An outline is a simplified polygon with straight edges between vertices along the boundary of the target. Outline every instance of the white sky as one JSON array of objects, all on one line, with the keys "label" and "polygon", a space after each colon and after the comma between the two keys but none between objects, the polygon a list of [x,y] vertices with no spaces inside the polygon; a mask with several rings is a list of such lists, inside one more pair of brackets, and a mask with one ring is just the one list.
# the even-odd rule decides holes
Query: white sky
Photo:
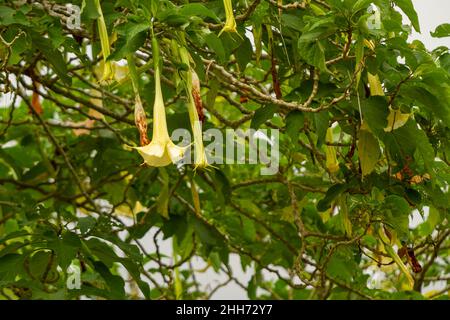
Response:
[{"label": "white sky", "polygon": [[415,34],[410,38],[421,40],[427,48],[431,50],[442,45],[450,47],[450,37],[444,38],[435,38],[431,37],[430,32],[435,30],[438,25],[445,23],[450,23],[450,0],[413,0],[414,7],[418,13],[421,30],[421,34]]}]

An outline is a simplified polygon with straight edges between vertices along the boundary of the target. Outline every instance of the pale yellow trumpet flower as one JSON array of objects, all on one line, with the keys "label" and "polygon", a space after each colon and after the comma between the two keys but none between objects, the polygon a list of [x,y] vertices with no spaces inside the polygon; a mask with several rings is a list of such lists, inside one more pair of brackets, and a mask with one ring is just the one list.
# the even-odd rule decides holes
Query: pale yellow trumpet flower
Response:
[{"label": "pale yellow trumpet flower", "polygon": [[236,24],[236,23],[233,12],[232,1],[230,0],[223,0],[226,16],[225,26],[222,29],[219,34],[219,36],[224,32],[232,32],[237,33]]},{"label": "pale yellow trumpet flower", "polygon": [[148,166],[159,167],[166,166],[172,163],[175,163],[182,159],[187,148],[188,147],[180,147],[174,144],[170,138],[167,127],[165,109],[161,87],[160,78],[160,72],[158,62],[155,62],[155,98],[153,114],[153,134],[151,142],[145,146],[136,148]]}]

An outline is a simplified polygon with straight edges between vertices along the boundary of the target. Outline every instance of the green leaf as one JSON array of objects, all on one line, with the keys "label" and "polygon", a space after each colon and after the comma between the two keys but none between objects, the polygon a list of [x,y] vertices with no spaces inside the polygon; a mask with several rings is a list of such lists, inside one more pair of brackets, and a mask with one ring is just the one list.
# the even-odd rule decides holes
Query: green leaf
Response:
[{"label": "green leaf", "polygon": [[429,141],[424,131],[419,129],[415,121],[409,120],[405,125],[398,129],[386,134],[382,139],[385,143],[388,150],[392,158],[398,163],[400,167],[408,163],[408,157],[423,161],[424,164],[429,174],[433,174],[434,150]]},{"label": "green leaf", "polygon": [[318,113],[314,113],[314,116],[315,132],[317,136],[317,147],[321,147],[325,141],[326,137],[326,134],[329,127],[329,116],[328,112],[320,112]]},{"label": "green leaf", "polygon": [[281,17],[281,19],[283,26],[288,27],[300,32],[303,32],[304,30],[305,25],[303,21],[296,15],[283,13]]},{"label": "green leaf", "polygon": [[415,9],[411,0],[394,0],[394,3],[407,15],[411,22],[415,30],[419,33],[421,32],[417,13]]},{"label": "green leaf", "polygon": [[38,278],[36,279],[41,279],[45,273],[49,271],[48,266],[52,267],[54,264],[51,252],[49,251],[45,251],[41,250],[43,251],[38,251],[35,253],[28,259],[29,263],[29,270],[33,277]]},{"label": "green leaf", "polygon": [[422,237],[426,237],[432,234],[432,233],[435,229],[435,228],[441,221],[441,217],[438,210],[432,206],[430,206],[429,211],[428,218],[426,221],[419,225],[418,229],[419,233]]},{"label": "green leaf", "polygon": [[394,195],[390,195],[385,198],[382,208],[385,215],[386,222],[396,231],[400,239],[407,239],[409,235],[409,215],[412,211],[408,203],[404,198]]},{"label": "green leaf", "polygon": [[119,60],[124,58],[129,54],[134,53],[143,45],[147,36],[150,25],[147,23],[140,23],[136,24],[132,23],[128,23],[116,28],[117,32],[121,36],[116,44],[116,50],[107,58],[110,60]]},{"label": "green leaf", "polygon": [[331,187],[330,187],[326,193],[325,197],[318,202],[317,205],[317,210],[322,212],[328,210],[331,206],[332,202],[341,194],[347,189],[347,185],[345,184],[336,184]]},{"label": "green leaf", "polygon": [[27,18],[23,12],[19,10],[15,10],[10,8],[11,7],[4,6],[0,6],[0,24],[6,26],[17,24],[25,26],[29,26],[30,24]]},{"label": "green leaf", "polygon": [[121,277],[116,275],[113,275],[108,268],[103,262],[99,261],[94,261],[93,264],[95,269],[101,276],[105,281],[109,288],[109,293],[113,299],[123,299],[125,296],[125,291],[124,287],[125,283]]},{"label": "green leaf", "polygon": [[219,88],[220,90],[220,85],[218,81],[214,79],[211,79],[210,82],[210,88],[206,96],[206,106],[210,108],[213,108],[215,104],[216,98],[218,94]]},{"label": "green leaf", "polygon": [[214,20],[214,21],[219,22],[220,20],[214,12],[203,5],[199,3],[188,3],[190,4],[183,5],[181,8],[179,12],[183,15],[187,17],[198,16],[204,17],[208,17]]},{"label": "green leaf", "polygon": [[83,0],[82,13],[82,17],[86,19],[93,20],[97,19],[100,16],[98,11],[95,5],[95,1],[87,0]]},{"label": "green leaf", "polygon": [[418,104],[426,108],[435,114],[441,119],[447,123],[450,123],[450,110],[448,102],[443,103],[439,100],[437,96],[432,93],[427,89],[420,86],[406,86],[400,90],[401,96],[404,96]]},{"label": "green leaf", "polygon": [[431,36],[437,38],[449,37],[450,35],[450,24],[448,23],[444,23],[446,24],[442,24],[437,27],[434,32],[430,32]]},{"label": "green leaf", "polygon": [[337,202],[339,206],[339,210],[338,219],[340,223],[341,229],[345,234],[346,236],[351,237],[352,235],[352,224],[349,217],[349,209],[347,203],[347,198],[345,194],[341,194],[337,200]]},{"label": "green leaf", "polygon": [[359,0],[355,2],[353,6],[352,11],[357,12],[363,9],[366,9],[370,4],[374,2],[373,0]]},{"label": "green leaf", "polygon": [[210,33],[203,37],[204,38],[207,45],[217,56],[220,63],[221,63],[225,62],[226,56],[225,50],[223,46],[222,41],[214,33]]},{"label": "green leaf", "polygon": [[256,237],[256,232],[255,223],[251,220],[245,217],[241,217],[242,223],[243,236],[247,241],[251,242],[255,241]]},{"label": "green leaf", "polygon": [[86,216],[88,217],[82,217],[78,219],[78,228],[79,228],[81,233],[84,234],[88,232],[96,223],[96,219],[90,216]]},{"label": "green leaf", "polygon": [[59,264],[64,271],[70,264],[71,264],[72,260],[76,258],[77,253],[81,247],[81,242],[77,234],[70,232],[65,232],[62,237],[62,239],[58,239],[58,245],[56,250],[58,257]]},{"label": "green leaf", "polygon": [[40,51],[51,65],[53,69],[58,76],[65,84],[70,85],[72,81],[68,74],[67,65],[61,53],[58,49],[54,48],[51,40],[42,36],[35,32],[31,32],[30,34],[33,42],[33,46]]},{"label": "green leaf", "polygon": [[244,37],[244,40],[235,53],[235,56],[240,68],[240,71],[243,72],[245,71],[247,64],[251,61],[252,57],[253,49],[250,40],[246,37]]},{"label": "green leaf", "polygon": [[304,126],[304,115],[302,112],[298,111],[291,111],[286,117],[286,126],[285,124],[286,133],[291,139],[293,142],[297,143],[299,138],[300,131]]},{"label": "green leaf", "polygon": [[373,235],[365,234],[361,239],[361,243],[366,246],[368,246],[374,248],[377,246],[378,242],[378,241]]},{"label": "green leaf", "polygon": [[16,269],[23,259],[22,255],[16,254],[8,254],[1,257],[0,258],[0,273],[13,271],[16,272],[15,268]]},{"label": "green leaf", "polygon": [[224,245],[224,240],[222,236],[213,226],[209,225],[205,222],[196,217],[195,217],[193,221],[193,224],[195,232],[198,236],[203,244],[205,244],[214,247],[218,247],[216,246],[223,247]]},{"label": "green leaf", "polygon": [[106,243],[96,238],[91,238],[87,240],[83,240],[83,242],[86,246],[83,247],[85,250],[88,249],[87,254],[92,257],[93,256],[97,258],[103,262],[110,268],[115,262],[119,262],[120,259],[111,247]]},{"label": "green leaf", "polygon": [[361,169],[363,177],[370,174],[374,170],[380,156],[381,152],[378,140],[374,137],[372,133],[366,130],[360,130],[358,137],[358,153],[360,161]]},{"label": "green leaf", "polygon": [[250,125],[251,128],[256,130],[263,124],[268,120],[272,119],[274,114],[278,111],[279,107],[278,105],[270,104],[262,107],[256,110],[256,111]]},{"label": "green leaf", "polygon": [[378,96],[374,96],[367,99],[361,101],[361,105],[363,116],[363,121],[366,122],[369,127],[374,134],[379,137],[383,135],[386,127],[388,123],[387,118],[389,114],[389,109],[387,101],[385,97]]},{"label": "green leaf", "polygon": [[231,187],[230,182],[224,172],[217,168],[214,171],[214,183],[216,187],[216,194],[220,204],[223,206],[225,206],[227,200],[230,198],[231,194]]},{"label": "green leaf", "polygon": [[352,259],[353,253],[349,248],[345,247],[344,248],[340,248],[335,251],[326,267],[326,273],[332,278],[336,279],[340,279],[348,283],[351,283],[353,279],[357,269],[357,265],[354,259]]},{"label": "green leaf", "polygon": [[305,43],[299,41],[298,45],[299,51],[300,56],[309,64],[318,68],[319,70],[329,72],[326,66],[325,61],[325,52],[323,46],[320,41],[307,42]]}]

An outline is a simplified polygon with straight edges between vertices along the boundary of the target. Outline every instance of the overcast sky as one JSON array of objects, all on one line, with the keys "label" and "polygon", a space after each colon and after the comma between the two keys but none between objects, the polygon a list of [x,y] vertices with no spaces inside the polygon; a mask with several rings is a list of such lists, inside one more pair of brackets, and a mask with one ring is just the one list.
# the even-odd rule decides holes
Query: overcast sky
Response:
[{"label": "overcast sky", "polygon": [[450,37],[444,38],[435,38],[431,37],[430,32],[435,30],[438,25],[445,23],[450,23],[450,0],[413,0],[415,8],[418,13],[421,30],[421,34],[414,34],[411,39],[418,39],[422,41],[428,49],[433,49],[442,45],[450,47]]}]

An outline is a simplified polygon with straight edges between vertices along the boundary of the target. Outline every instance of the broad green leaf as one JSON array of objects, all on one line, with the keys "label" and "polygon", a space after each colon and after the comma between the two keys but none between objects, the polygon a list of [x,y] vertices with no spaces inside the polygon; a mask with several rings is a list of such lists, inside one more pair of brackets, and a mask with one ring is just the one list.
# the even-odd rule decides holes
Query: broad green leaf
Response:
[{"label": "broad green leaf", "polygon": [[332,202],[341,194],[347,189],[347,185],[345,184],[336,184],[332,186],[331,186],[326,193],[325,197],[318,202],[317,205],[317,209],[322,212],[328,210],[331,206]]},{"label": "broad green leaf", "polygon": [[224,48],[221,40],[214,33],[210,33],[205,36],[204,37],[206,43],[211,50],[214,51],[218,58],[219,62],[223,63],[226,59],[226,52]]},{"label": "broad green leaf", "polygon": [[377,163],[380,157],[381,153],[379,143],[377,139],[373,135],[371,132],[365,129],[360,129],[358,135],[358,152],[360,163],[362,175],[363,177],[370,174],[374,170]]},{"label": "broad green leaf", "polygon": [[387,101],[384,97],[375,96],[361,101],[361,105],[363,116],[363,122],[367,123],[370,129],[376,136],[380,136],[384,133],[384,129],[387,125],[387,118],[389,113],[389,109]]},{"label": "broad green leaf", "polygon": [[257,109],[253,118],[252,119],[250,127],[256,130],[263,124],[268,120],[272,119],[273,115],[277,112],[279,108],[278,106],[273,104],[269,104],[269,105],[262,106],[261,108]]},{"label": "broad green leaf", "polygon": [[430,33],[433,37],[438,38],[449,37],[450,35],[450,24],[448,23],[444,23],[446,24],[442,24],[437,27],[434,32],[430,32]]},{"label": "broad green leaf", "polygon": [[179,13],[187,17],[196,16],[208,17],[212,19],[216,22],[220,20],[214,12],[203,5],[199,3],[188,3],[190,4],[183,5],[180,10]]},{"label": "broad green leaf", "polygon": [[416,11],[411,0],[394,0],[394,3],[407,15],[411,22],[415,30],[420,33],[420,28],[418,16]]},{"label": "broad green leaf", "polygon": [[304,60],[309,64],[316,67],[322,71],[328,71],[325,62],[325,52],[323,46],[320,41],[316,40],[311,42],[302,43],[299,41],[298,45],[299,53]]},{"label": "broad green leaf", "polygon": [[408,230],[409,222],[409,215],[412,211],[407,201],[402,197],[394,195],[390,195],[385,198],[383,206],[383,211],[387,224],[394,229],[397,233],[401,240],[408,239],[409,233],[409,228]]},{"label": "broad green leaf", "polygon": [[113,299],[122,299],[125,295],[125,291],[124,287],[125,285],[124,281],[120,276],[112,274],[105,264],[100,261],[95,261],[93,262],[95,270],[102,276],[109,288],[109,293]]},{"label": "broad green leaf", "polygon": [[450,123],[450,106],[447,101],[445,104],[441,102],[436,95],[432,93],[428,90],[420,86],[405,86],[401,91],[402,95],[424,107],[435,114],[440,118],[447,123]]},{"label": "broad green leaf", "polygon": [[317,139],[317,147],[321,147],[325,141],[326,136],[328,128],[329,128],[329,116],[327,112],[321,112],[317,113],[314,113],[313,118],[314,116],[315,132],[318,138]]},{"label": "broad green leaf", "polygon": [[69,77],[67,69],[67,65],[61,53],[57,48],[53,47],[51,40],[42,36],[35,32],[31,32],[30,34],[33,42],[33,46],[41,52],[49,63],[50,63],[53,68],[55,72],[62,81],[69,85],[71,84],[71,77]]},{"label": "broad green leaf", "polygon": [[247,65],[251,60],[253,49],[250,40],[246,37],[244,37],[244,40],[235,53],[235,56],[240,68],[240,71],[243,72],[245,71]]},{"label": "broad green leaf", "polygon": [[128,55],[128,54],[136,52],[144,43],[147,36],[147,32],[150,27],[148,23],[142,23],[136,24],[132,23],[128,23],[117,28],[117,33],[121,36],[116,44],[116,49],[107,59],[114,60],[118,60],[122,59]]},{"label": "broad green leaf", "polygon": [[296,143],[298,141],[299,137],[300,131],[304,126],[304,115],[302,112],[298,111],[291,111],[287,116],[285,121],[286,123],[285,127],[287,135],[291,138],[292,141]]}]

